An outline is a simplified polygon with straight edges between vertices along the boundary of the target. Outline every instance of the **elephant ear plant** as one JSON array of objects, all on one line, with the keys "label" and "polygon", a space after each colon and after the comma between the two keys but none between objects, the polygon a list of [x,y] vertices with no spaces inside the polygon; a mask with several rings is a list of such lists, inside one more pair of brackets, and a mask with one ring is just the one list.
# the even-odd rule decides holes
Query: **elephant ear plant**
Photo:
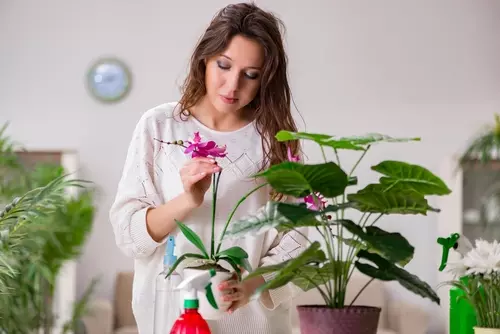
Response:
[{"label": "elephant ear plant", "polygon": [[[306,227],[316,229],[324,243],[324,251],[318,241],[313,242],[297,257],[275,265],[258,268],[248,275],[245,279],[275,271],[274,279],[266,282],[259,290],[276,288],[291,282],[305,291],[315,288],[319,291],[329,309],[340,309],[353,304],[346,305],[346,290],[354,268],[372,278],[367,285],[374,279],[385,281],[397,281],[408,290],[439,304],[439,298],[429,285],[403,268],[414,256],[414,247],[399,233],[385,231],[375,225],[385,215],[425,215],[429,212],[440,212],[429,205],[426,196],[433,195],[443,196],[451,192],[443,181],[426,168],[402,161],[386,160],[372,167],[373,171],[381,174],[380,180],[357,191],[349,191],[358,181],[354,171],[373,144],[384,142],[402,142],[419,141],[419,138],[397,138],[376,134],[360,137],[337,138],[329,135],[282,131],[276,134],[277,141],[308,140],[320,145],[325,162],[317,164],[304,164],[296,157],[289,154],[289,161],[272,166],[255,176],[265,179],[277,193],[300,199],[296,204],[270,201],[259,212],[231,223],[225,238],[241,238],[251,234],[263,233],[274,227],[280,231],[295,230]],[[360,158],[348,171],[339,158],[339,150],[359,150]],[[336,160],[329,161],[325,149],[332,149]],[[355,220],[347,214],[357,210],[359,219]]]}]

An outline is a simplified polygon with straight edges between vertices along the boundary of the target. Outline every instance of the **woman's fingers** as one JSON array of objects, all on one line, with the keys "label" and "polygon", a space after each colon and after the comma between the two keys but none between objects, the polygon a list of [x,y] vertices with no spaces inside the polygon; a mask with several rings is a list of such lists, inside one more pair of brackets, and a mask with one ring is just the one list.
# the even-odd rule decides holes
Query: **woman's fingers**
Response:
[{"label": "woman's fingers", "polygon": [[221,171],[221,167],[214,163],[208,162],[206,161],[208,160],[199,160],[197,161],[193,161],[185,165],[181,170],[181,175],[185,177],[189,177],[201,174],[201,173],[205,173],[206,175],[216,173],[220,171]]}]

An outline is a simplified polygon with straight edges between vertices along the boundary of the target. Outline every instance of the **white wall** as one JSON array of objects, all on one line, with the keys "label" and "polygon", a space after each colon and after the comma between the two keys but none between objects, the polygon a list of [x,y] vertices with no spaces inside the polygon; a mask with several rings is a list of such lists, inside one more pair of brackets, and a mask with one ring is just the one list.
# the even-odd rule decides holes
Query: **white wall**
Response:
[{"label": "white wall", "polygon": [[[358,134],[375,131],[397,136],[422,136],[423,142],[406,145],[394,144],[376,147],[361,166],[358,175],[364,184],[376,176],[368,171],[369,165],[386,158],[403,159],[422,164],[437,172],[444,159],[462,147],[467,139],[500,110],[500,2],[494,0],[346,1],[257,1],[279,14],[286,24],[292,86],[296,103],[307,124],[307,130],[335,134]],[[101,187],[100,205],[94,230],[79,265],[79,292],[95,275],[104,275],[97,294],[110,299],[113,281],[116,271],[132,269],[132,261],[121,254],[116,247],[107,216],[135,122],[146,109],[178,97],[177,87],[185,72],[188,58],[197,38],[216,10],[229,1],[201,1],[105,1],[91,0],[76,2],[59,0],[33,1],[0,0],[0,122],[10,120],[9,134],[29,147],[57,149],[66,148],[79,150],[85,175]],[[95,102],[87,93],[83,84],[89,64],[102,55],[115,55],[130,64],[134,77],[133,92],[123,103],[107,106]],[[415,218],[397,217],[386,221],[382,226],[402,232],[416,247],[416,256],[409,269],[433,285],[437,285],[435,257],[440,255],[436,246],[436,215]],[[427,306],[435,318],[433,328],[439,328],[435,307],[393,284],[395,291],[403,293],[402,297]],[[309,155],[313,160],[320,157],[314,148]]]}]

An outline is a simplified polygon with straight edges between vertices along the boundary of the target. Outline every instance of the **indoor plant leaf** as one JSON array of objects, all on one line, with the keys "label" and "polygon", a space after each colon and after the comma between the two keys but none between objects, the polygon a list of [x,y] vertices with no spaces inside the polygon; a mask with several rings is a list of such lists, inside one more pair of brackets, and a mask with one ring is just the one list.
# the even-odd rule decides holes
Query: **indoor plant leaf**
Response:
[{"label": "indoor plant leaf", "polygon": [[208,258],[200,254],[192,253],[186,253],[177,258],[177,259],[171,267],[169,271],[166,276],[166,277],[170,276],[173,271],[185,260],[189,258],[200,259],[204,259]]},{"label": "indoor plant leaf", "polygon": [[202,241],[198,235],[191,229],[186,225],[181,222],[176,220],[176,222],[179,227],[181,231],[188,240],[201,251],[206,258],[209,258],[207,251]]},{"label": "indoor plant leaf", "polygon": [[327,146],[336,149],[360,150],[364,150],[365,148],[361,146],[354,144],[349,141],[341,140],[335,140],[331,135],[319,134],[303,132],[293,132],[284,130],[280,130],[275,137],[279,141],[301,140],[299,139],[307,140],[311,140],[322,146]]},{"label": "indoor plant leaf", "polygon": [[366,226],[364,229],[350,220],[342,220],[340,223],[351,233],[363,240],[368,249],[372,252],[378,253],[391,262],[399,264],[403,266],[407,264],[413,258],[414,252],[414,247],[399,233],[393,233],[387,232],[375,226]]},{"label": "indoor plant leaf", "polygon": [[401,190],[395,189],[384,191],[384,186],[377,184],[371,184],[355,193],[347,195],[347,199],[354,204],[355,208],[363,212],[391,214],[420,214],[425,215],[429,211],[438,211],[429,206],[427,200],[420,194],[412,190]]},{"label": "indoor plant leaf", "polygon": [[290,222],[287,218],[280,214],[277,208],[277,202],[269,201],[254,214],[245,216],[231,223],[226,231],[224,235],[224,239],[232,239],[244,237],[248,235],[259,235],[281,224],[289,224]]},{"label": "indoor plant leaf", "polygon": [[379,142],[397,142],[395,143],[401,142],[420,141],[420,138],[416,137],[393,137],[386,135],[378,133],[369,133],[362,136],[355,136],[341,137],[337,140],[342,141],[347,141],[355,145],[367,145]]},{"label": "indoor plant leaf", "polygon": [[427,169],[418,165],[406,163],[406,162],[388,160],[371,167],[371,169],[387,176],[380,178],[380,183],[390,189],[394,187],[398,189],[408,189],[413,190],[424,195],[445,195],[452,192],[442,180]]},{"label": "indoor plant leaf", "polygon": [[387,281],[391,281],[396,280],[404,287],[410,291],[423,297],[430,299],[440,305],[440,299],[436,293],[427,283],[422,281],[416,276],[390,262],[377,254],[371,253],[361,249],[357,254],[359,259],[365,259],[370,261],[377,266],[376,267],[369,264],[360,262],[359,260],[355,262],[355,267],[361,272],[376,279]]},{"label": "indoor plant leaf", "polygon": [[251,266],[248,260],[248,256],[247,252],[240,247],[239,246],[235,246],[220,252],[216,255],[216,259],[229,259],[237,265],[237,266],[242,267],[248,272],[251,272],[252,270]]},{"label": "indoor plant leaf", "polygon": [[325,261],[326,257],[324,253],[321,249],[321,245],[318,241],[314,241],[309,247],[296,257],[291,259],[275,265],[263,266],[256,269],[245,278],[247,279],[267,273],[275,272],[276,271],[283,272],[287,271],[288,272],[293,271],[302,266],[307,264],[314,263],[321,263]]},{"label": "indoor plant leaf", "polygon": [[294,132],[282,130],[277,133],[276,138],[279,141],[286,141],[303,139],[304,140],[311,140],[322,146],[328,146],[337,149],[360,150],[366,150],[364,146],[379,142],[399,142],[420,141],[420,138],[415,137],[403,138],[397,138],[377,133],[371,133],[361,136],[338,137],[324,134],[319,134],[303,132]]},{"label": "indoor plant leaf", "polygon": [[323,209],[319,211],[308,209],[304,203],[296,204],[286,203],[280,202],[276,204],[278,212],[292,222],[296,223],[304,219],[313,218],[326,213],[335,212],[352,206],[350,203],[341,203],[334,205],[328,205]]},{"label": "indoor plant leaf", "polygon": [[292,284],[293,283],[304,291],[307,291],[314,288],[325,284],[334,277],[334,271],[332,266],[329,262],[325,262],[321,267],[314,265],[310,265],[302,266],[298,271],[296,277],[292,280]]},{"label": "indoor plant leaf", "polygon": [[348,184],[348,176],[338,165],[333,162],[329,162],[320,164],[304,164],[286,161],[273,166],[262,172],[255,175],[257,177],[264,177],[267,181],[277,192],[299,198],[304,197],[314,192],[318,192],[327,197],[335,197],[343,194]]}]

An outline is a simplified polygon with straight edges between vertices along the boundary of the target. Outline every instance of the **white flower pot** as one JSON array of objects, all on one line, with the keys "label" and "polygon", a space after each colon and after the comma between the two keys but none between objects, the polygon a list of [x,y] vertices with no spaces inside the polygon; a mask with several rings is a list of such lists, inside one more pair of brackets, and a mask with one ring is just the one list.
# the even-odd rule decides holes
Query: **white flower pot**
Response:
[{"label": "white flower pot", "polygon": [[474,333],[477,334],[500,334],[500,328],[488,328],[478,327],[474,327]]},{"label": "white flower pot", "polygon": [[[221,318],[225,313],[231,304],[231,302],[227,302],[223,300],[223,292],[218,290],[218,285],[222,282],[227,280],[231,278],[232,274],[227,272],[217,272],[215,276],[211,279],[213,295],[218,306],[218,309],[214,309],[208,301],[206,296],[205,291],[198,291],[199,307],[198,311],[204,319],[209,320],[217,320]],[[184,268],[183,273],[183,279],[185,279],[199,273],[199,269],[193,268]]]}]

